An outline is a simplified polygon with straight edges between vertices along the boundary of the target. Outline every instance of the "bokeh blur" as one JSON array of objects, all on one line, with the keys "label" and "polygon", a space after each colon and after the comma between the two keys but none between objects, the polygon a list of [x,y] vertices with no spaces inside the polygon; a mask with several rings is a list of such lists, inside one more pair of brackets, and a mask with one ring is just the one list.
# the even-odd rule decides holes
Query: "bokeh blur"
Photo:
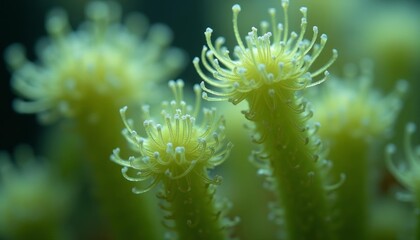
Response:
[{"label": "bokeh blur", "polygon": [[[420,0],[290,0],[289,20],[292,28],[298,32],[301,15],[297,9],[302,6],[308,6],[308,21],[310,26],[317,25],[321,33],[328,34],[327,50],[321,55],[319,63],[323,64],[331,57],[331,48],[336,48],[339,53],[338,61],[329,69],[332,74],[342,77],[344,68],[350,63],[358,63],[364,59],[370,59],[373,64],[374,86],[378,91],[391,92],[398,79],[405,79],[409,84],[409,90],[404,100],[400,115],[396,121],[393,138],[384,140],[398,142],[403,138],[405,124],[410,121],[420,125],[420,54]],[[200,54],[205,41],[204,32],[207,27],[212,27],[214,36],[225,36],[228,49],[233,49],[235,42],[232,29],[232,5],[237,3],[241,5],[242,11],[239,16],[240,35],[245,36],[252,26],[258,27],[262,20],[270,20],[266,10],[272,6],[280,10],[280,0],[118,0],[124,14],[135,11],[143,13],[151,23],[163,23],[173,30],[173,41],[171,45],[187,52],[187,65],[177,78],[181,78],[189,85],[202,82],[192,64],[192,59]],[[15,43],[21,43],[25,48],[29,60],[37,62],[36,43],[42,38],[46,36],[45,21],[48,12],[57,7],[66,9],[73,30],[85,19],[85,7],[89,0],[0,0],[0,57],[4,54],[7,47]],[[42,155],[42,136],[46,127],[39,124],[34,114],[20,114],[13,109],[12,104],[17,95],[10,86],[11,70],[1,57],[0,72],[0,151],[13,152],[19,144],[27,144],[33,148],[36,155]],[[246,187],[238,188],[235,184],[245,184],[249,187],[259,186],[264,181],[252,182],[241,182],[233,177],[231,182],[227,181],[222,191],[233,191],[229,194],[234,197],[237,191],[246,191]],[[236,119],[237,115],[233,110],[227,110],[227,125],[241,126],[246,123]],[[255,175],[256,169],[247,162],[243,172]],[[232,153],[237,158],[247,158],[247,152],[240,149]],[[237,204],[238,211],[250,207],[240,199],[230,199],[241,204]],[[393,180],[388,176],[382,184],[385,191]],[[226,169],[233,172],[237,163],[228,164]],[[420,143],[420,134],[412,136],[413,142]],[[258,218],[268,214],[269,208],[262,212],[258,212]],[[266,195],[267,200],[271,201],[274,196]],[[387,209],[388,200],[381,207]],[[282,13],[277,20],[282,21]],[[243,145],[247,148],[253,148],[248,145]],[[168,96],[162,96],[163,101]],[[394,215],[404,215],[398,212]],[[241,229],[246,232],[251,230]]]},{"label": "bokeh blur", "polygon": [[[321,32],[325,32],[329,37],[328,48],[338,48],[340,54],[338,62],[333,66],[333,73],[340,74],[343,65],[349,62],[356,62],[363,58],[371,58],[375,61],[377,76],[382,79],[384,88],[388,90],[398,78],[404,78],[414,82],[420,81],[420,0],[357,0],[353,1],[311,0],[294,0],[290,5],[295,9],[301,6],[309,6],[309,24],[318,25]],[[204,0],[200,1],[190,0],[158,0],[154,1],[140,0],[119,0],[125,13],[135,11],[143,12],[152,23],[160,22],[169,26],[175,32],[173,45],[186,51],[190,60],[188,66],[179,76],[187,82],[200,82],[190,62],[194,56],[199,55],[204,42],[204,30],[208,27],[215,29],[215,36],[225,36],[229,45],[233,46],[233,35],[231,29],[231,6],[236,3],[242,4],[243,13],[238,17],[243,36],[254,25],[262,20],[268,20],[267,8],[278,7],[280,0],[257,0]],[[23,44],[30,59],[35,61],[36,57],[34,49],[36,42],[46,34],[44,21],[48,12],[55,7],[61,7],[67,11],[73,27],[77,26],[84,18],[84,8],[87,0],[33,0],[0,0],[0,20],[0,48],[3,54],[6,47],[17,42]],[[38,126],[34,115],[17,114],[12,108],[12,102],[15,96],[10,89],[9,81],[12,76],[3,60],[0,66],[0,92],[1,123],[0,128],[0,149],[11,150],[18,144],[24,142],[34,145],[37,141]],[[298,13],[289,20],[297,29],[300,17]],[[409,112],[418,112],[412,105]],[[410,100],[419,100],[419,98],[410,98]]]}]

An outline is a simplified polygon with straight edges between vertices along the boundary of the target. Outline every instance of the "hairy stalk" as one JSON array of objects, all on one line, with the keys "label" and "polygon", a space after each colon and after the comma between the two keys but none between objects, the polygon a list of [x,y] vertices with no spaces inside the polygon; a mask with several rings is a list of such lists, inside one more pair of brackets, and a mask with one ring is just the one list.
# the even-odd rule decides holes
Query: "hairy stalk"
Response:
[{"label": "hairy stalk", "polygon": [[[190,177],[188,189],[182,189],[176,184],[169,182],[165,183],[165,193],[163,192],[158,196],[166,201],[167,206],[162,205],[162,208],[166,210],[168,214],[165,218],[169,220],[173,220],[174,224],[173,228],[177,235],[177,239],[193,240],[196,239],[217,240],[228,239],[228,236],[222,224],[221,217],[221,212],[217,208],[214,197],[215,191],[215,186],[204,182],[200,176],[197,175]],[[167,224],[170,225],[169,221]]]},{"label": "hairy stalk", "polygon": [[203,47],[201,58],[204,69],[212,74],[208,77],[199,65],[200,60],[197,56],[193,61],[194,65],[202,80],[203,98],[212,101],[227,101],[237,104],[245,100],[250,108],[244,113],[247,118],[255,123],[254,141],[261,144],[262,148],[260,152],[255,154],[256,162],[260,162],[263,171],[273,180],[280,198],[285,226],[286,239],[332,239],[331,221],[332,215],[329,208],[328,190],[336,186],[327,187],[325,172],[329,161],[322,159],[321,141],[316,137],[317,126],[308,125],[313,113],[307,107],[308,103],[300,96],[305,89],[320,84],[328,78],[329,74],[326,70],[337,58],[337,51],[333,49],[333,55],[326,64],[317,69],[312,67],[326,45],[327,37],[324,33],[318,38],[318,28],[314,26],[311,40],[304,39],[307,28],[307,7],[300,8],[302,15],[300,33],[289,32],[289,20],[287,12],[289,5],[289,0],[282,0],[281,4],[284,11],[284,23],[277,23],[276,9],[268,9],[272,21],[261,23],[261,30],[253,27],[243,41],[240,35],[237,21],[241,6],[233,5],[233,29],[237,44],[231,58],[229,50],[223,45],[225,41],[222,37],[217,38],[214,45],[211,40],[213,30],[208,27],[205,33],[207,46]]},{"label": "hairy stalk", "polygon": [[157,185],[163,182],[163,188],[157,196],[165,201],[160,207],[168,213],[164,222],[170,230],[177,235],[176,239],[184,240],[203,239],[215,240],[228,238],[227,228],[233,224],[224,218],[225,206],[219,201],[214,200],[215,185],[220,184],[220,177],[211,178],[207,172],[225,161],[229,155],[232,145],[225,137],[225,129],[224,118],[216,116],[216,109],[201,108],[200,104],[201,88],[197,85],[193,86],[196,97],[195,106],[189,105],[184,101],[183,94],[184,81],[178,80],[168,82],[174,96],[174,100],[162,103],[160,123],[150,116],[149,106],[143,106],[143,111],[146,119],[143,123],[146,137],[141,136],[134,129],[134,121],[126,118],[125,114],[127,107],[121,108],[120,113],[125,126],[123,133],[131,149],[136,154],[124,159],[120,157],[120,148],[115,149],[111,156],[111,160],[122,166],[122,174],[127,180],[140,183],[133,189],[133,193],[142,194],[149,191]]},{"label": "hairy stalk", "polygon": [[[308,128],[302,118],[301,114],[297,114],[293,108],[298,107],[297,100],[292,92],[289,96],[293,103],[289,103],[283,99],[279,98],[275,100],[277,104],[275,109],[261,104],[256,108],[255,117],[251,120],[255,122],[256,126],[256,133],[260,134],[265,140],[262,144],[263,150],[259,157],[268,157],[275,183],[276,189],[279,194],[281,206],[284,213],[285,228],[287,232],[287,239],[331,239],[332,237],[330,226],[331,222],[331,215],[328,206],[327,192],[325,188],[326,180],[321,168],[320,167],[319,150],[313,147],[320,143],[310,134],[313,129]],[[254,104],[250,99],[250,105]]]}]

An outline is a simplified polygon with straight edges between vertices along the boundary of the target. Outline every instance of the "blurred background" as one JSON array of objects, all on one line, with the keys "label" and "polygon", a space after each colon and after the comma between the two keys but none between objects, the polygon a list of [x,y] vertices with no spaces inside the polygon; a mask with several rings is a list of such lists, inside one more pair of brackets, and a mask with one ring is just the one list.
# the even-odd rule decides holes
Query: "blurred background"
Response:
[{"label": "blurred background", "polygon": [[[420,81],[420,0],[356,0],[352,1],[338,0],[291,0],[291,7],[296,8],[306,4],[309,8],[308,16],[310,25],[318,25],[321,32],[327,33],[330,41],[326,47],[337,48],[339,52],[339,60],[333,67],[333,73],[339,74],[343,65],[348,62],[356,62],[365,57],[374,58],[378,78],[383,78],[386,83],[381,85],[387,90],[393,87],[392,81],[402,77],[412,81]],[[169,26],[174,32],[173,45],[188,52],[189,62],[186,68],[179,77],[188,82],[197,82],[201,81],[193,68],[191,61],[193,57],[199,55],[205,41],[203,33],[208,26],[215,30],[214,36],[225,36],[229,47],[233,47],[233,39],[231,21],[231,6],[236,3],[241,4],[242,8],[239,21],[243,37],[251,27],[263,19],[268,19],[267,9],[274,6],[280,11],[279,0],[166,0],[120,0],[124,13],[135,11],[143,12],[152,23],[160,22]],[[52,8],[61,7],[66,10],[74,30],[84,19],[84,8],[88,0],[0,0],[0,49],[3,55],[5,48],[14,43],[24,44],[29,60],[36,60],[34,49],[37,40],[46,35],[44,24],[45,16]],[[9,84],[10,72],[2,59],[0,66],[0,112],[0,150],[10,150],[19,143],[28,143],[36,146],[38,126],[34,115],[24,115],[15,113],[11,106],[14,96]],[[299,31],[300,12],[290,11],[291,18],[290,23]],[[409,112],[417,112],[416,108],[410,107]],[[325,57],[329,57],[328,52]]]},{"label": "blurred background", "polygon": [[[4,51],[6,47],[14,43],[20,43],[25,47],[27,56],[31,61],[36,61],[36,56],[34,49],[36,42],[42,37],[46,36],[45,21],[47,13],[53,8],[60,7],[67,11],[73,29],[77,29],[78,25],[85,20],[85,13],[84,8],[89,1],[83,0],[59,0],[55,1],[45,0],[37,0],[33,1],[25,0],[0,0],[1,19],[0,24],[0,43],[1,57],[0,72],[1,76],[0,91],[1,116],[0,125],[0,150],[12,150],[17,144],[27,143],[33,146],[37,145],[38,124],[33,114],[25,115],[18,114],[11,108],[14,95],[10,88],[9,81],[11,77],[10,72],[3,59]],[[190,0],[178,1],[171,1],[167,0],[161,1],[123,0],[118,2],[122,5],[123,13],[136,11],[144,13],[149,19],[150,23],[163,23],[169,26],[174,32],[175,36],[173,45],[186,50],[190,55],[190,60],[196,54],[200,53],[201,48],[204,43],[203,34],[206,25],[203,14],[205,6],[199,1]],[[180,77],[188,81],[197,77],[190,63],[187,68]]]},{"label": "blurred background", "polygon": [[[356,63],[365,58],[372,59],[375,66],[375,88],[387,93],[393,89],[397,80],[406,79],[410,85],[410,91],[405,99],[405,103],[396,126],[396,132],[402,132],[406,122],[411,121],[420,126],[420,96],[419,92],[420,86],[420,0],[291,0],[289,19],[291,29],[299,33],[301,13],[297,9],[302,6],[308,6],[308,28],[306,37],[310,39],[312,26],[317,25],[321,34],[326,33],[329,39],[326,48],[317,63],[324,64],[331,56],[331,49],[336,48],[339,52],[339,60],[329,69],[332,74],[342,77],[344,67],[349,63]],[[173,46],[182,49],[187,53],[188,61],[186,67],[178,77],[190,84],[202,82],[191,63],[194,57],[200,55],[202,47],[205,43],[204,32],[207,27],[213,28],[213,39],[219,36],[225,36],[227,47],[232,50],[235,43],[232,28],[232,4],[240,3],[242,10],[239,16],[239,25],[241,36],[245,36],[252,26],[259,27],[260,20],[269,20],[267,9],[274,6],[278,11],[277,21],[283,22],[283,15],[280,5],[281,0],[126,0],[119,0],[124,16],[131,12],[140,12],[147,16],[150,23],[164,23],[173,30]],[[26,49],[26,53],[30,61],[37,61],[37,56],[34,49],[37,41],[47,35],[45,28],[45,20],[49,11],[59,6],[67,11],[71,25],[75,30],[85,19],[85,7],[89,0],[0,0],[0,50],[3,57],[6,48],[14,43],[21,43]],[[40,137],[44,127],[39,125],[34,114],[18,114],[11,108],[15,94],[10,88],[11,73],[2,56],[0,68],[0,151],[12,152],[18,144],[25,143],[33,147],[37,155],[42,155]],[[236,183],[226,181],[226,188],[238,191]],[[420,143],[420,134],[416,133],[413,142]],[[249,164],[250,171],[255,173],[255,169]],[[234,122],[234,128],[243,126]],[[241,201],[247,206],[247,201]]]}]

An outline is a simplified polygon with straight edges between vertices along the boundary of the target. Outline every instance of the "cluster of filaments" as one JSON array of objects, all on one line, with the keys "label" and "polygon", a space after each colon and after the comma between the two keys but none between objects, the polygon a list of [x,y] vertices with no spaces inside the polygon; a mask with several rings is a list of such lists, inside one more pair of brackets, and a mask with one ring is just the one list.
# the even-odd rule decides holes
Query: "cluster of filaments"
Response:
[{"label": "cluster of filaments", "polygon": [[[229,154],[232,145],[226,141],[225,136],[224,121],[222,117],[216,117],[216,109],[203,109],[203,119],[200,124],[195,122],[201,109],[200,106],[201,90],[198,84],[194,86],[196,100],[194,108],[186,103],[183,99],[183,81],[169,81],[169,85],[176,99],[169,102],[163,102],[163,108],[161,112],[162,124],[158,123],[151,119],[145,120],[143,125],[147,136],[143,137],[133,130],[132,121],[126,118],[125,113],[128,108],[124,107],[120,111],[125,127],[123,134],[133,150],[140,156],[130,156],[126,161],[119,156],[120,149],[115,149],[111,158],[115,162],[123,166],[122,173],[127,180],[150,183],[144,187],[132,189],[136,193],[144,193],[162,181],[166,184],[178,180],[186,181],[188,187],[192,173],[202,178],[205,183],[217,184],[220,180],[219,178],[212,179],[207,175],[207,171],[222,163]],[[144,107],[143,111],[146,116],[150,115],[148,107]],[[131,177],[129,172],[130,167],[137,173]]]},{"label": "cluster of filaments", "polygon": [[15,102],[16,111],[27,113],[40,113],[41,120],[50,121],[62,116],[70,117],[87,115],[92,112],[100,111],[95,103],[109,99],[115,99],[116,109],[133,99],[138,100],[144,99],[152,85],[170,77],[178,71],[183,65],[184,56],[180,50],[168,47],[172,37],[170,30],[162,25],[156,24],[148,28],[147,18],[137,12],[127,16],[123,25],[120,21],[120,12],[119,5],[113,2],[92,2],[87,6],[86,11],[88,20],[81,24],[77,31],[71,31],[66,13],[59,9],[52,11],[47,20],[46,26],[50,36],[39,44],[39,64],[27,60],[21,46],[16,44],[10,47],[6,55],[6,59],[14,70],[12,86],[24,100],[20,99]]},{"label": "cluster of filaments", "polygon": [[408,192],[400,193],[396,196],[401,200],[408,201],[419,200],[413,198],[418,196],[420,189],[420,146],[413,147],[411,140],[411,136],[416,130],[416,125],[413,123],[408,123],[406,126],[406,131],[404,141],[404,152],[406,160],[407,161],[396,163],[392,160],[392,155],[396,154],[396,146],[393,144],[389,144],[386,149],[386,160],[387,166],[389,170],[398,181],[402,185],[408,190]]},{"label": "cluster of filaments", "polygon": [[402,106],[401,98],[405,93],[407,89],[407,82],[403,80],[398,81],[393,91],[385,95],[374,88],[373,66],[370,62],[362,61],[360,66],[361,71],[360,76],[357,76],[357,71],[353,65],[348,65],[345,78],[341,79],[333,77],[326,88],[318,91],[314,89],[313,105],[317,106],[316,113],[316,120],[323,124],[327,124],[328,128],[322,128],[320,134],[324,136],[331,136],[337,134],[348,134],[358,138],[370,139],[385,136],[392,127]]},{"label": "cluster of filaments", "polygon": [[[213,77],[209,77],[200,69],[198,56],[193,60],[196,70],[206,83],[221,90],[208,89],[203,82],[200,86],[204,89],[203,98],[218,101],[228,100],[236,104],[247,98],[254,93],[266,96],[281,96],[283,90],[299,90],[316,85],[324,81],[328,75],[327,68],[337,59],[337,51],[333,49],[333,56],[325,65],[310,73],[311,67],[322,51],[327,41],[327,37],[324,33],[320,37],[320,43],[316,43],[318,36],[318,28],[313,26],[313,36],[311,40],[303,39],[307,29],[307,9],[303,7],[300,10],[302,14],[300,35],[294,32],[289,33],[288,16],[287,12],[289,1],[283,0],[282,5],[284,12],[284,25],[277,22],[275,9],[270,9],[269,13],[271,17],[272,32],[268,32],[269,23],[264,21],[261,25],[262,35],[258,35],[258,30],[254,26],[245,38],[245,44],[241,39],[237,23],[238,15],[241,9],[239,5],[233,5],[233,27],[236,40],[238,45],[234,48],[233,59],[229,56],[229,51],[223,45],[225,40],[221,37],[217,38],[214,45],[211,40],[212,29],[208,28],[205,33],[206,40],[208,47],[204,46],[201,55],[202,64],[207,71],[211,73]],[[320,79],[314,80],[317,76],[324,74]],[[213,95],[208,97],[207,93]]]}]

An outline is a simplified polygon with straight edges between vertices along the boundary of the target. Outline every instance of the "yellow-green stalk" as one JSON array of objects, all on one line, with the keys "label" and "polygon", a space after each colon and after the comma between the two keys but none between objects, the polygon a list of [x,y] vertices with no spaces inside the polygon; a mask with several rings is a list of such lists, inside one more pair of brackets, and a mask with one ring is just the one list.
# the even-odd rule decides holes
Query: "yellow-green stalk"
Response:
[{"label": "yellow-green stalk", "polygon": [[119,134],[123,125],[117,112],[120,107],[126,105],[132,106],[150,99],[152,93],[158,83],[177,73],[182,66],[185,60],[180,50],[168,47],[171,40],[171,32],[167,27],[157,24],[148,28],[147,20],[141,14],[133,14],[126,18],[124,25],[120,20],[120,7],[114,2],[91,2],[86,9],[88,20],[82,24],[77,31],[71,31],[65,12],[61,10],[54,10],[48,18],[46,24],[50,37],[39,43],[39,63],[32,63],[25,59],[21,47],[14,45],[9,50],[6,57],[11,66],[15,68],[12,81],[13,88],[22,98],[15,101],[15,109],[22,113],[36,113],[42,123],[50,123],[59,119],[71,122],[80,136],[84,150],[83,155],[93,183],[94,194],[106,220],[111,227],[102,229],[107,232],[111,229],[117,239],[162,239],[161,232],[154,209],[149,205],[147,196],[139,198],[125,190],[130,187],[129,182],[123,180],[109,159],[109,151],[124,143]]},{"label": "yellow-green stalk", "polygon": [[[381,80],[377,82],[377,86],[384,90],[389,91],[393,89],[397,79],[406,79],[410,85],[410,89],[420,89],[420,83],[419,79],[420,73],[420,36],[420,28],[417,26],[420,21],[420,9],[418,4],[408,1],[393,1],[382,4],[377,4],[374,0],[372,3],[367,5],[362,9],[365,13],[359,18],[354,19],[354,23],[358,26],[358,32],[352,40],[348,48],[352,52],[353,56],[361,57],[367,57],[373,60],[375,64],[377,78]],[[404,106],[399,115],[399,118],[395,126],[395,142],[401,142],[404,137],[404,130],[406,122],[411,121],[420,122],[420,115],[418,109],[418,105],[420,98],[420,94],[406,94]],[[393,34],[389,34],[391,30]]]},{"label": "yellow-green stalk", "polygon": [[374,156],[378,155],[377,151],[384,139],[390,134],[399,111],[402,105],[401,95],[407,88],[405,81],[400,82],[394,91],[388,95],[383,95],[373,87],[373,68],[370,61],[361,61],[361,74],[357,77],[357,71],[352,65],[348,65],[346,76],[342,79],[332,77],[325,88],[315,92],[313,104],[317,114],[314,118],[324,127],[319,130],[319,135],[329,148],[328,157],[333,163],[333,167],[330,173],[334,177],[338,177],[342,174],[346,174],[346,180],[341,187],[336,190],[336,200],[335,207],[338,213],[337,233],[340,239],[370,239],[368,233],[374,196],[374,173],[378,174]]},{"label": "yellow-green stalk", "polygon": [[[146,120],[142,123],[147,136],[143,137],[135,131],[135,121],[126,118],[127,107],[121,108],[120,113],[125,126],[123,133],[131,149],[136,154],[126,159],[120,158],[120,148],[115,149],[110,159],[118,164],[123,166],[122,171],[123,176],[129,181],[140,182],[138,187],[133,188],[133,193],[145,193],[158,184],[163,182],[163,187],[157,196],[164,201],[160,207],[167,212],[165,225],[175,233],[178,239],[186,240],[203,239],[213,240],[228,239],[228,233],[226,228],[230,225],[224,217],[223,208],[215,198],[215,185],[220,184],[221,178],[217,176],[212,179],[209,174],[209,170],[224,162],[230,152],[231,144],[226,140],[225,135],[224,118],[216,116],[216,108],[200,109],[201,88],[197,85],[193,86],[196,97],[195,106],[188,105],[183,98],[183,89],[184,83],[181,79],[177,81],[169,81],[169,86],[172,90],[175,99],[169,102],[163,102],[160,121],[150,113],[148,105],[143,107]],[[198,115],[202,111],[203,116]]]},{"label": "yellow-green stalk", "polygon": [[[209,89],[204,82],[200,85],[204,90],[203,99],[218,101],[228,100],[234,104],[247,100],[249,109],[244,112],[244,116],[255,123],[255,133],[252,141],[262,144],[260,151],[254,154],[256,161],[261,161],[265,172],[274,180],[274,186],[279,194],[283,214],[286,239],[331,239],[333,236],[331,228],[333,217],[329,207],[328,188],[325,172],[328,163],[323,157],[320,139],[316,136],[317,125],[309,122],[313,114],[302,94],[304,89],[320,84],[330,75],[326,70],[336,59],[337,51],[333,50],[333,56],[328,63],[316,70],[310,69],[326,44],[327,36],[323,33],[318,44],[318,28],[313,26],[313,38],[307,41],[304,36],[307,29],[307,9],[302,6],[301,30],[299,34],[289,31],[289,22],[287,11],[290,1],[282,0],[284,12],[284,25],[277,23],[275,9],[270,9],[272,33],[268,28],[270,24],[264,21],[261,27],[261,35],[258,35],[258,29],[254,27],[245,38],[245,44],[242,40],[238,28],[237,19],[241,8],[238,4],[233,6],[233,25],[235,37],[238,44],[234,49],[233,58],[229,57],[229,51],[223,46],[224,38],[218,38],[213,46],[211,39],[212,29],[208,28],[205,33],[208,47],[203,48],[201,59],[205,69],[211,73],[212,77],[207,76],[200,68],[198,57],[193,61],[197,71],[207,84],[217,89]],[[325,75],[319,79],[313,79],[320,75]]]},{"label": "yellow-green stalk", "polygon": [[388,145],[386,149],[386,162],[389,170],[400,184],[408,191],[406,192],[398,192],[397,197],[399,200],[412,202],[414,206],[414,213],[416,218],[415,231],[415,239],[420,239],[420,216],[419,212],[420,206],[420,146],[413,147],[411,140],[411,135],[416,131],[416,125],[413,123],[408,123],[406,126],[406,130],[404,142],[403,144],[406,161],[403,163],[394,163],[392,159],[392,155],[396,153],[396,147],[392,144]]}]

